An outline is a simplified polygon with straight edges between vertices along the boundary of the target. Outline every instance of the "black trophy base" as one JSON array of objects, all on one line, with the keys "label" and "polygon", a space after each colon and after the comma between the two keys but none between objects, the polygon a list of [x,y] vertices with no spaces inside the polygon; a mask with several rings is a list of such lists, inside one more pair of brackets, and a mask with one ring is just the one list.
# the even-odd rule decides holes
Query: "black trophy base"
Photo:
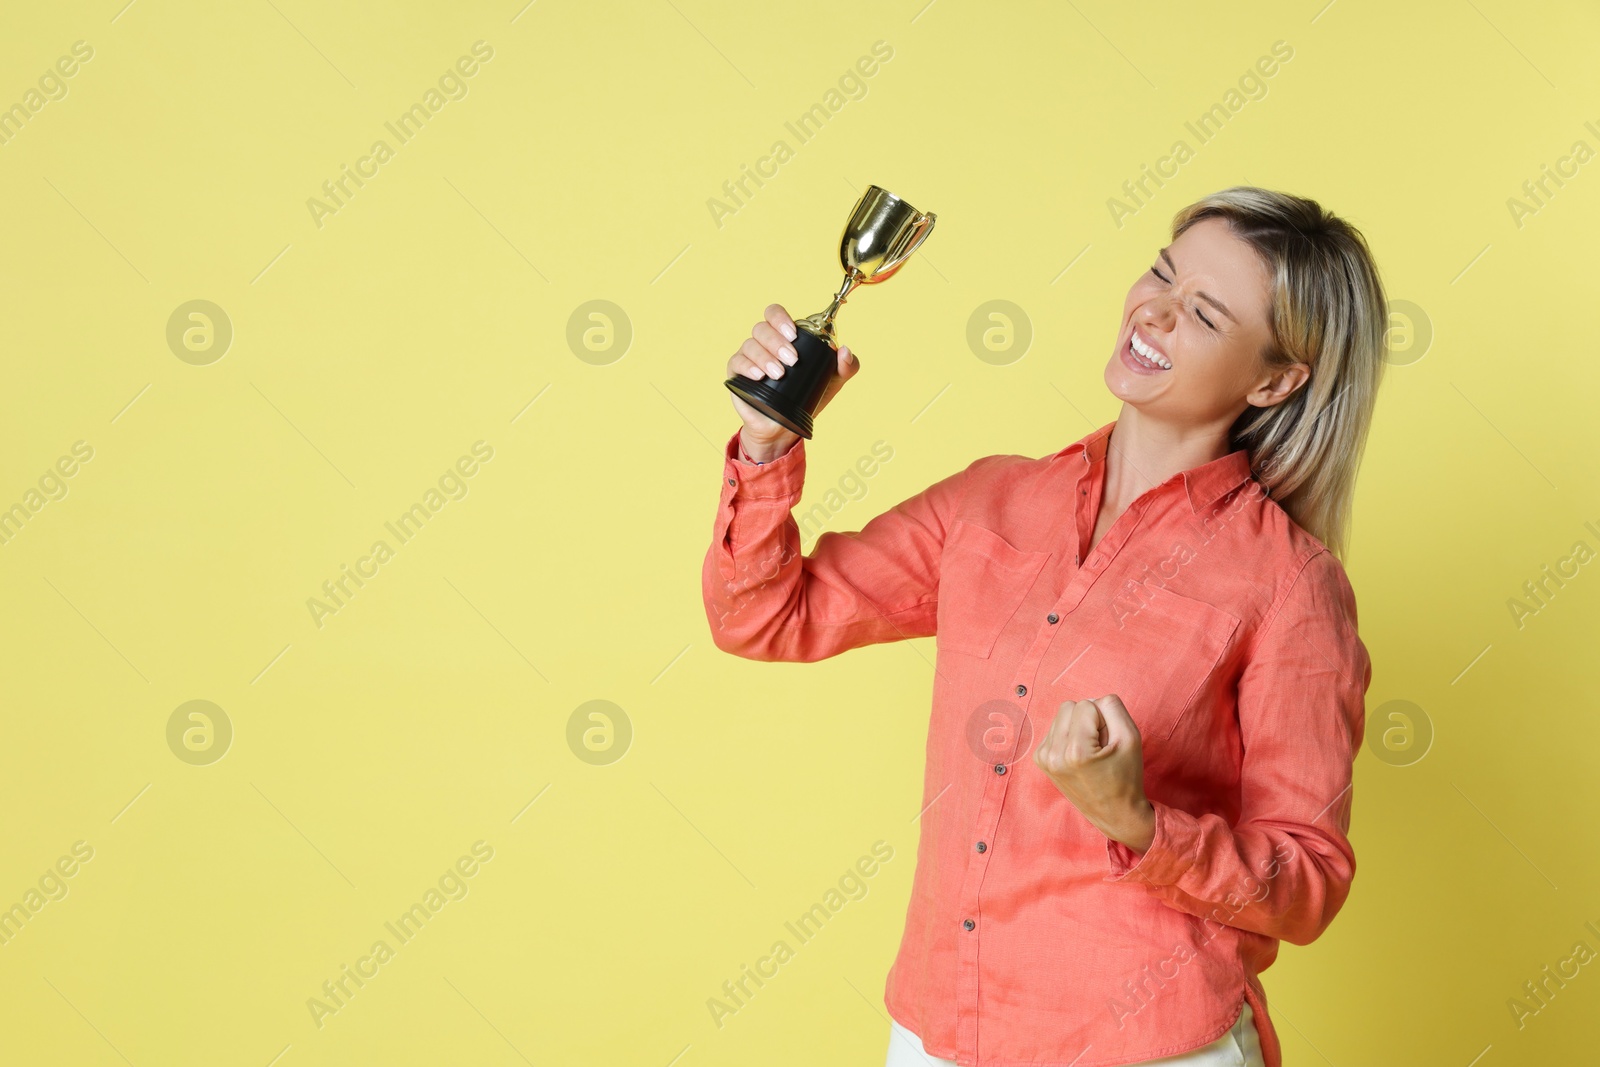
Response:
[{"label": "black trophy base", "polygon": [[740,375],[724,380],[727,388],[753,407],[800,437],[808,440],[812,438],[813,416],[829,383],[837,373],[838,350],[803,326],[797,326],[797,338],[791,343],[797,354],[796,364],[785,367],[782,377],[775,379],[767,377],[757,380]]}]

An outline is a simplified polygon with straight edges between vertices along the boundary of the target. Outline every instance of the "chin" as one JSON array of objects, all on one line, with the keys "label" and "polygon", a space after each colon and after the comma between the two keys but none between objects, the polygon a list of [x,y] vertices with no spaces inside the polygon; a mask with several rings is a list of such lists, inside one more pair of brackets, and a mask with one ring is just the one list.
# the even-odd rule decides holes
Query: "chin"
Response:
[{"label": "chin", "polygon": [[1129,373],[1123,368],[1117,354],[1113,355],[1104,368],[1102,377],[1108,391],[1118,399],[1135,407],[1140,403],[1136,388],[1130,388]]}]

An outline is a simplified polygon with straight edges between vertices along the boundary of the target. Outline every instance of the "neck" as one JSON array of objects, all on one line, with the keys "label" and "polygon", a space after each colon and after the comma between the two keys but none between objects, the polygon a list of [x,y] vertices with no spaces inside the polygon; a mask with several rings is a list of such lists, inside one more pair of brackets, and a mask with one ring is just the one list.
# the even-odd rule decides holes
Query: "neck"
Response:
[{"label": "neck", "polygon": [[1201,426],[1180,426],[1150,418],[1125,402],[1122,407],[1107,443],[1104,505],[1118,514],[1146,491],[1179,473],[1205,464],[1230,453],[1229,430],[1236,416],[1229,416],[1226,420]]}]

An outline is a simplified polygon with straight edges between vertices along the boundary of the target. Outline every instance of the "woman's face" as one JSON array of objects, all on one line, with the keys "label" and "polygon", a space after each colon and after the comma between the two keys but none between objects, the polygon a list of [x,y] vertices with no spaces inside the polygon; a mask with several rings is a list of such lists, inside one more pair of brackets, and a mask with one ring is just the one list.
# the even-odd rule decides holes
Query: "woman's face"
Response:
[{"label": "woman's face", "polygon": [[[1225,219],[1209,218],[1195,224],[1154,257],[1152,265],[1129,290],[1117,343],[1103,374],[1112,394],[1143,412],[1179,426],[1229,425],[1247,405],[1270,406],[1285,397],[1309,374],[1302,364],[1293,366],[1274,382],[1261,357],[1270,340],[1268,273],[1258,253],[1234,235]],[[1135,335],[1147,353],[1154,349],[1153,364],[1133,349]]]}]

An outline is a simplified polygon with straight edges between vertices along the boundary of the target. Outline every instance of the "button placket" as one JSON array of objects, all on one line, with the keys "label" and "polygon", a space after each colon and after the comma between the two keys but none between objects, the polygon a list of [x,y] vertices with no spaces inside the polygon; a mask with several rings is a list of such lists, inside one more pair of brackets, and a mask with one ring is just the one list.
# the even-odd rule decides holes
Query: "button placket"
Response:
[{"label": "button placket", "polygon": [[[983,791],[974,829],[976,845],[971,853],[962,886],[959,918],[963,932],[973,933],[981,916],[979,893],[993,851],[988,844],[994,840],[1003,811],[1010,779],[1007,763],[998,762],[989,767],[991,773]],[[975,1058],[979,1007],[978,968],[977,962],[980,933],[960,938],[957,945],[957,1045]],[[1013,688],[1024,716],[1027,710],[1027,684],[1016,683]],[[1037,668],[1037,657],[1031,652],[1023,665],[1030,672]]]},{"label": "button placket", "polygon": [[[996,840],[1011,777],[1006,762],[992,764],[992,776],[984,789],[974,836],[978,843],[970,854],[962,891],[960,920],[963,932],[974,935],[957,940],[957,1048],[976,1059],[979,1003],[977,958],[981,933],[976,926],[981,917],[979,890],[992,852],[987,843]],[[1090,568],[1078,568],[1045,619],[1034,641],[1013,676],[1027,681],[1015,681],[1011,689],[1023,715],[1027,715],[1042,662],[1056,637],[1062,632],[1058,624],[1065,615],[1076,609],[1140,523],[1146,506],[1125,511],[1096,547],[1097,552]],[[1029,754],[1017,753],[1018,760]]]},{"label": "button placket", "polygon": [[1096,546],[1094,558],[1089,567],[1081,567],[1076,571],[1045,618],[1046,625],[1040,625],[1038,636],[1026,659],[1030,671],[1037,671],[1052,644],[1062,631],[1058,623],[1080,606],[1094,585],[1104,577],[1120,554],[1124,546],[1141,524],[1149,505],[1148,500],[1128,508]]},{"label": "button placket", "polygon": [[[964,932],[974,932],[981,917],[979,890],[993,850],[988,847],[997,835],[1011,777],[1007,763],[999,762],[991,766],[993,776],[985,788],[976,827],[977,842],[968,863],[962,891],[961,925]],[[980,999],[977,978],[977,960],[980,933],[970,938],[961,938],[957,947],[957,1045],[975,1058]],[[1050,629],[1046,627],[1024,658],[1017,676],[1033,679],[1040,665]],[[1012,688],[1024,717],[1028,713],[1029,683],[1017,682]],[[1014,756],[1018,762],[1029,753],[1017,752]]]},{"label": "button placket", "polygon": [[[975,1058],[979,1000],[977,956],[980,942],[976,936],[959,938],[957,949],[957,1045]],[[970,854],[962,891],[961,924],[963,933],[972,933],[976,927],[975,915],[979,917],[978,892],[987,868],[989,852],[980,839],[979,846]],[[993,773],[985,784],[977,818],[976,837],[992,840],[1003,805],[1006,787],[1005,764],[999,763],[992,766]]]},{"label": "button placket", "polygon": [[[976,1059],[979,1001],[977,978],[977,958],[981,933],[976,928],[981,915],[978,890],[993,851],[988,844],[996,839],[1011,777],[1007,763],[999,762],[992,765],[992,777],[985,790],[976,830],[978,839],[969,860],[962,896],[961,922],[963,932],[975,935],[960,938],[957,947],[957,1047]],[[1029,650],[1013,676],[1030,680],[1013,684],[1013,692],[1023,716],[1027,715],[1032,696],[1030,689],[1054,636],[1061,613],[1072,610],[1092,582],[1075,576]],[[1018,752],[1015,759],[1019,762],[1030,753]]]}]

